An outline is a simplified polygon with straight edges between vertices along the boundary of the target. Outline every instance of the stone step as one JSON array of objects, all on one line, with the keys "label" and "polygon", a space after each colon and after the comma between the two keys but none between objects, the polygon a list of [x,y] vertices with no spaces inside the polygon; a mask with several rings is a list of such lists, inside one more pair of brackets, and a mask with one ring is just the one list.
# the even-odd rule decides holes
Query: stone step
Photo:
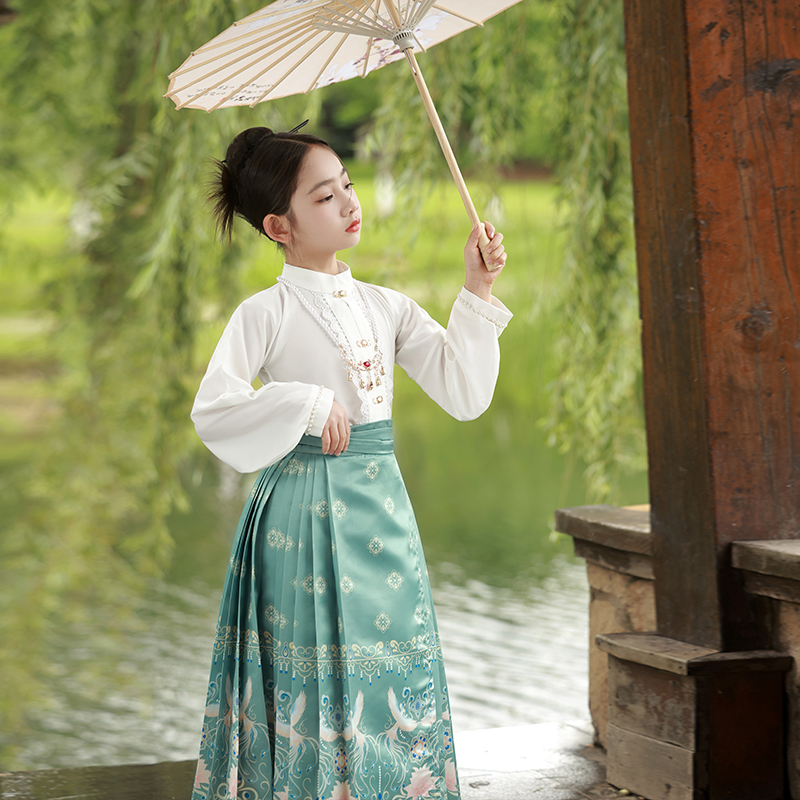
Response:
[{"label": "stone step", "polygon": [[[462,800],[612,800],[621,794],[605,783],[604,752],[591,746],[592,734],[590,723],[582,720],[562,723],[548,723],[462,732],[456,738]],[[194,760],[154,764],[46,770],[0,774],[0,800],[157,800],[189,800],[195,769]]]}]

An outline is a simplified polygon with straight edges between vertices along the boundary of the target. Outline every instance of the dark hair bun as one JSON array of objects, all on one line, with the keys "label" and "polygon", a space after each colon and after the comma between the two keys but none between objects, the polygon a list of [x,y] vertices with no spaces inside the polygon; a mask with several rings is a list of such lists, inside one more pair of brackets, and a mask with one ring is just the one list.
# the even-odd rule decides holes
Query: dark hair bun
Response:
[{"label": "dark hair bun", "polygon": [[257,127],[248,129],[237,135],[227,149],[225,161],[234,174],[240,172],[243,167],[256,149],[266,138],[275,135],[271,129],[264,127]]},{"label": "dark hair bun", "polygon": [[275,132],[265,127],[248,128],[236,136],[228,147],[224,161],[215,161],[216,174],[213,178],[209,194],[220,235],[230,241],[234,216],[238,215],[247,221],[263,235],[263,219],[270,214],[283,215],[288,213],[292,196],[296,188],[298,176],[307,150],[312,146],[328,146],[324,140],[312,135],[293,132]]}]

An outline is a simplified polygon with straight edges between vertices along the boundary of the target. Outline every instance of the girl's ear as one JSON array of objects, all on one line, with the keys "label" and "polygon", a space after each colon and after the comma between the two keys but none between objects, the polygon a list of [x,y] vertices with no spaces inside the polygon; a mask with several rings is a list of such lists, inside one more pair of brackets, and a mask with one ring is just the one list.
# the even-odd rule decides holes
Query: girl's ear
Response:
[{"label": "girl's ear", "polygon": [[285,215],[280,216],[273,214],[268,214],[264,219],[262,224],[264,230],[268,237],[274,241],[284,245],[288,244],[291,236],[291,230],[288,219]]}]

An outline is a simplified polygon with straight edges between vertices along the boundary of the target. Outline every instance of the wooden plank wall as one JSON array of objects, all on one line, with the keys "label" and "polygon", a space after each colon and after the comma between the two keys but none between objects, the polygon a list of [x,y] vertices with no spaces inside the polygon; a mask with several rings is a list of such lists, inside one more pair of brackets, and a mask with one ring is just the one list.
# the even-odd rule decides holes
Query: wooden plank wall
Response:
[{"label": "wooden plank wall", "polygon": [[797,537],[800,502],[800,348],[798,215],[800,210],[797,152],[800,140],[800,40],[800,9],[796,0],[775,0],[767,5],[744,0],[625,0],[637,252],[643,325],[643,351],[658,625],[661,634],[708,647],[738,649],[762,645],[766,641],[761,610],[748,601],[729,567],[729,544],[738,540]]},{"label": "wooden plank wall", "polygon": [[765,3],[715,1],[686,3],[695,180],[695,210],[703,300],[702,304],[709,433],[712,449],[717,536],[720,544],[745,539],[798,538],[800,474],[800,270],[800,28],[800,5],[794,0]]}]

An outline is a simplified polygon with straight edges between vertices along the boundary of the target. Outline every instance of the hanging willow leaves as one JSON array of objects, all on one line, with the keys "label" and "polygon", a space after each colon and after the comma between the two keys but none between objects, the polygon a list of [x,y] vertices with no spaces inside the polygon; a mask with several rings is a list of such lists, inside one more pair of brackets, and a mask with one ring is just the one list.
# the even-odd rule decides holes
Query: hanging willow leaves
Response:
[{"label": "hanging willow leaves", "polygon": [[[545,160],[550,146],[549,133],[553,126],[543,123],[547,77],[555,68],[557,20],[551,1],[528,0],[487,21],[483,28],[470,30],[417,57],[462,170],[471,174],[473,187],[477,186],[476,206],[480,209],[497,190],[498,168],[530,156]],[[366,150],[384,171],[392,174],[398,185],[398,198],[411,214],[419,210],[426,188],[438,180],[452,181],[438,143],[433,133],[415,83],[404,62],[376,73],[385,101],[374,114],[366,142]]]},{"label": "hanging willow leaves", "polygon": [[561,120],[558,131],[558,168],[566,243],[558,314],[561,324],[556,345],[559,377],[553,387],[552,412],[545,423],[552,444],[586,462],[588,489],[596,500],[607,500],[615,495],[623,472],[644,469],[644,430],[641,396],[641,361],[633,236],[623,17],[621,0],[570,0],[563,5],[563,28],[557,81]]},{"label": "hanging willow leaves", "polygon": [[[498,168],[526,156],[555,155],[566,244],[559,286],[558,333],[555,345],[558,379],[551,388],[551,414],[543,421],[550,443],[588,465],[586,475],[589,494],[599,501],[614,497],[623,474],[644,469],[644,431],[640,388],[641,372],[633,243],[622,1],[618,0],[565,0],[561,2],[524,2],[487,22],[483,30],[465,33],[419,58],[461,166],[489,188],[475,199],[479,210],[496,190]],[[383,74],[386,101],[376,114],[366,147],[397,180],[400,196],[412,214],[422,185],[449,178],[435,138],[426,132],[425,114],[411,77]]]},{"label": "hanging willow leaves", "polygon": [[[7,201],[22,183],[59,187],[73,199],[73,237],[47,290],[47,301],[56,318],[52,353],[57,366],[51,388],[60,409],[47,435],[47,445],[16,484],[25,499],[22,520],[3,536],[3,567],[15,576],[0,587],[0,671],[11,690],[0,695],[5,765],[12,764],[14,733],[24,721],[23,709],[46,696],[47,661],[42,657],[44,639],[62,624],[90,619],[99,637],[117,631],[143,584],[167,565],[172,547],[165,516],[184,502],[179,470],[187,454],[198,446],[187,416],[199,374],[194,352],[203,310],[222,298],[229,308],[243,256],[241,243],[228,251],[214,245],[209,215],[201,206],[211,156],[219,156],[235,133],[252,124],[282,125],[282,110],[299,117],[315,100],[286,101],[255,112],[237,109],[212,115],[176,111],[162,96],[168,73],[181,63],[186,53],[250,10],[248,3],[187,0],[182,2],[87,0],[66,4],[45,0],[31,0],[12,24],[0,29],[0,120],[5,134],[0,182]],[[114,674],[107,663],[97,673]],[[10,121],[25,118],[24,130]]]}]

